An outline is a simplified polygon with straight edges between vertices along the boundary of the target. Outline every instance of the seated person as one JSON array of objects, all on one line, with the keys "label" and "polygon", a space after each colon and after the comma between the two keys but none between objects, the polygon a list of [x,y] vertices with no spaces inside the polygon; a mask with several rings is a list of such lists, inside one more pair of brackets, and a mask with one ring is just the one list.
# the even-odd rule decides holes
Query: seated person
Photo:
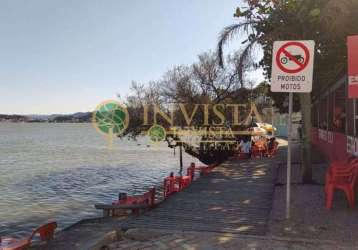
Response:
[{"label": "seated person", "polygon": [[267,143],[268,150],[272,150],[274,147],[275,138],[273,137],[269,139]]},{"label": "seated person", "polygon": [[251,141],[250,141],[246,139],[245,139],[241,141],[239,145],[242,153],[250,154],[251,150]]}]

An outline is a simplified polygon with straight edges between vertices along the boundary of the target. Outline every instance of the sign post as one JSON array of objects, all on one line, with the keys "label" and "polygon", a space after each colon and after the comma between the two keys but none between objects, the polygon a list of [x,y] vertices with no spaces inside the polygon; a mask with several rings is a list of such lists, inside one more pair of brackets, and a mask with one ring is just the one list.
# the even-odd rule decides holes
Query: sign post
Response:
[{"label": "sign post", "polygon": [[290,219],[290,200],[291,188],[290,190],[291,184],[291,153],[292,133],[292,114],[293,98],[293,94],[291,91],[289,94],[289,108],[288,127],[288,139],[287,158],[287,163],[286,192],[286,219]]},{"label": "sign post", "polygon": [[308,93],[312,91],[313,70],[314,52],[314,41],[311,40],[307,41],[274,41],[273,48],[271,90],[273,92],[289,92],[289,105],[288,109],[289,113],[288,122],[288,138],[287,161],[286,199],[286,219],[290,218],[291,181],[291,155],[292,133],[292,117],[293,93]]}]

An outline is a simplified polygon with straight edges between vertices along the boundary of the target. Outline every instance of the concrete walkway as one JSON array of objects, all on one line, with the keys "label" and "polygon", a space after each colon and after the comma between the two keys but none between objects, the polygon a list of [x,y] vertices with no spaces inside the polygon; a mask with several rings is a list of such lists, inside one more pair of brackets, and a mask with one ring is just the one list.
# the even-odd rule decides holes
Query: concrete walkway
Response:
[{"label": "concrete walkway", "polygon": [[195,232],[166,231],[160,230],[149,230],[133,229],[126,232],[121,240],[107,245],[109,250],[141,249],[150,250],[166,250],[173,249],[177,250],[181,249],[186,250],[218,250],[222,249],[243,250],[247,249],[254,250],[262,249],[279,250],[283,250],[287,249],[294,250],[327,250],[348,249],[352,249],[352,247],[343,245],[333,241],[320,241],[314,240],[272,237],[252,236],[246,235],[225,233]]},{"label": "concrete walkway", "polygon": [[202,177],[195,181],[185,190],[172,196],[153,210],[137,217],[100,219],[83,221],[69,229],[58,234],[55,240],[48,245],[48,249],[55,250],[69,249],[73,250],[80,249],[89,249],[99,241],[109,232],[115,230],[122,232],[131,229],[138,228],[152,230],[152,229],[182,231],[208,232],[259,235],[265,235],[271,207],[277,170],[277,158],[272,159],[230,160],[215,168],[209,175]]},{"label": "concrete walkway", "polygon": [[272,204],[272,199],[274,188],[274,184],[276,177],[276,168],[271,159],[259,159],[255,160],[230,160],[217,167],[208,175],[200,178],[192,183],[187,189],[173,195],[159,206],[153,210],[137,218],[130,218],[120,223],[120,227],[126,229],[134,228],[179,230],[184,231],[234,233],[257,235],[264,235],[266,232],[266,227]]}]

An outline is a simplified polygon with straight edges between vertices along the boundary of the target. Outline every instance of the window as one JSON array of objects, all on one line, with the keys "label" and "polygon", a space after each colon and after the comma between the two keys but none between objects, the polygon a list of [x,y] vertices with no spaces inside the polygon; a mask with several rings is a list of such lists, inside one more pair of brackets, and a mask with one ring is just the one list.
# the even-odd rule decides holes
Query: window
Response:
[{"label": "window", "polygon": [[334,91],[333,95],[334,97],[332,105],[333,109],[332,120],[332,130],[336,132],[339,132],[344,133],[345,131],[345,126],[346,120],[345,122],[346,114],[346,89],[344,84],[338,88]]},{"label": "window", "polygon": [[354,111],[353,100],[351,99],[347,99],[347,115],[346,119],[347,125],[347,135],[354,136],[354,123],[353,119],[354,115]]},{"label": "window", "polygon": [[319,101],[319,128],[323,129],[327,129],[328,128],[327,119],[327,96]]},{"label": "window", "polygon": [[328,96],[328,109],[327,115],[328,123],[328,130],[330,131],[334,131],[334,122],[333,124],[334,118],[333,112],[334,114],[334,92],[330,92]]},{"label": "window", "polygon": [[311,115],[312,123],[313,127],[316,127],[317,129],[318,125],[318,103],[316,103],[312,106]]}]

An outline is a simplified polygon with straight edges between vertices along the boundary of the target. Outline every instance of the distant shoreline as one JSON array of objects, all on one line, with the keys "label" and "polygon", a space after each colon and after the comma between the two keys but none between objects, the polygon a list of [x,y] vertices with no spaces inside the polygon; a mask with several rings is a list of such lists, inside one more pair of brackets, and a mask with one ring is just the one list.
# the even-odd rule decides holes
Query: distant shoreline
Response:
[{"label": "distant shoreline", "polygon": [[55,124],[65,124],[82,123],[91,123],[91,121],[70,121],[56,122],[50,121],[52,122],[48,121],[17,121],[7,120],[3,121],[5,120],[0,120],[0,124],[2,123],[6,124],[4,123],[38,123]]},{"label": "distant shoreline", "polygon": [[0,123],[2,122],[19,123],[87,123],[91,122],[92,116],[92,112],[80,112],[76,113],[67,115],[60,114],[46,115],[10,115],[0,114]]}]

